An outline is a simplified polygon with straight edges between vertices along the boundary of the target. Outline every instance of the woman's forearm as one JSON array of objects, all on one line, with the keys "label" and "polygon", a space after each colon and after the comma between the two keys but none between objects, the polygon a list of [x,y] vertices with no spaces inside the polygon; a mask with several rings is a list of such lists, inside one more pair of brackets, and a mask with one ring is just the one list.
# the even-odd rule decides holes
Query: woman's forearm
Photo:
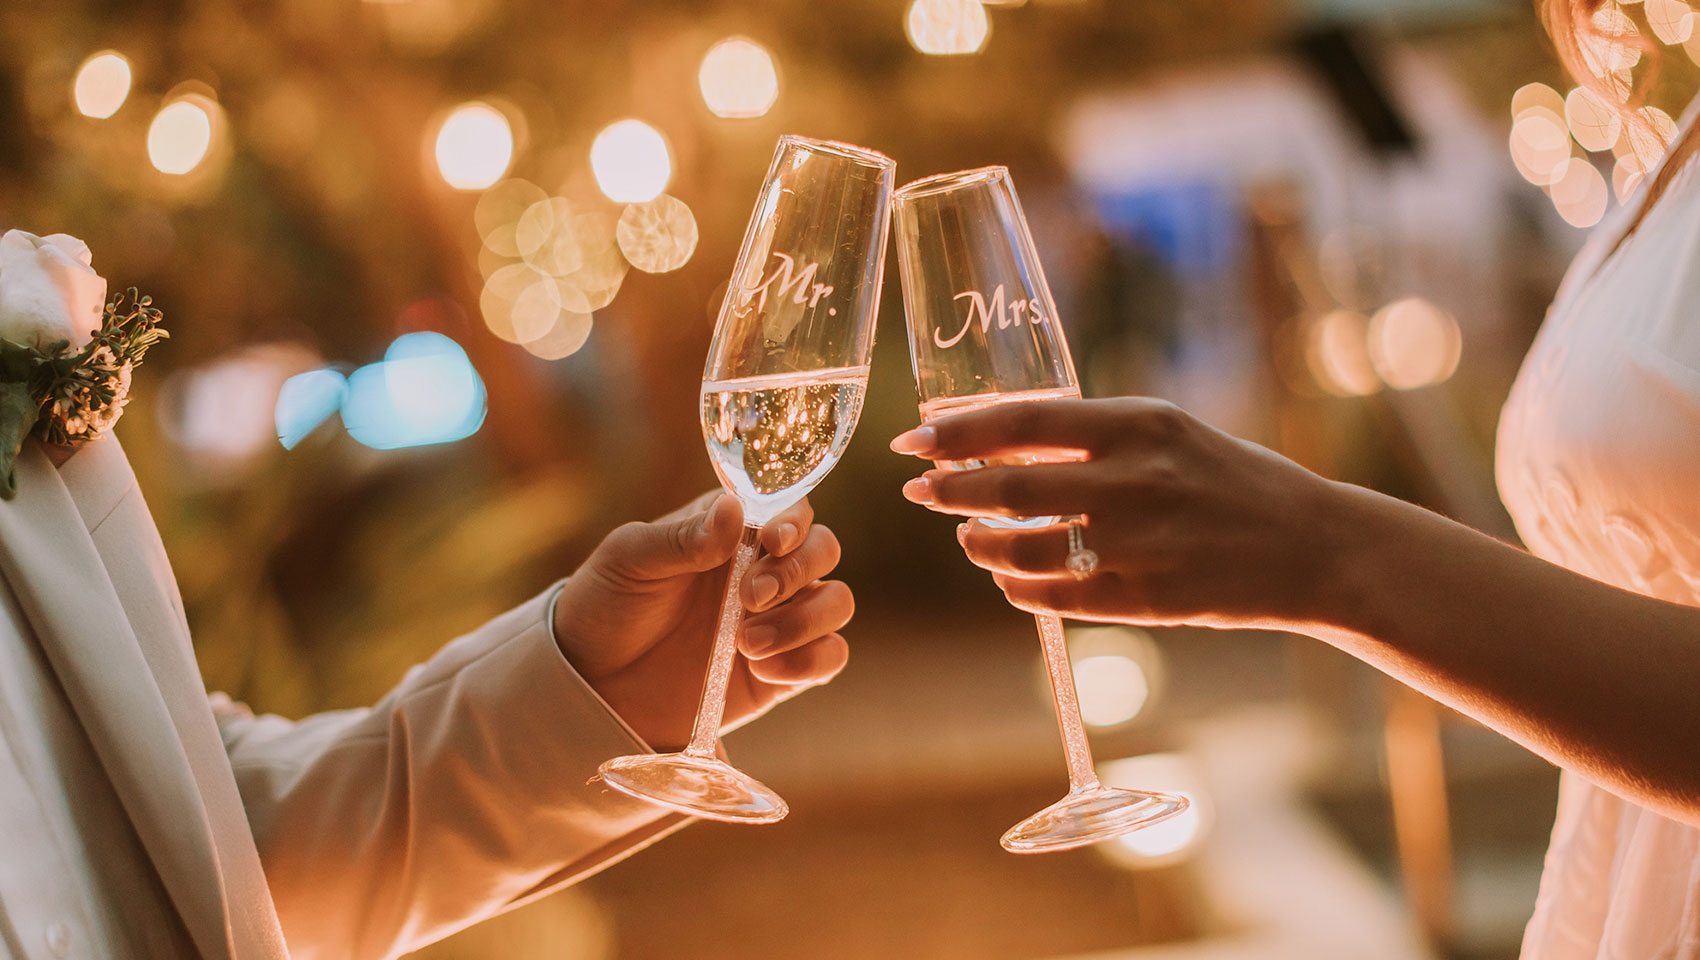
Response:
[{"label": "woman's forearm", "polygon": [[1635,594],[1564,569],[1424,510],[1359,488],[1341,488],[1341,511],[1329,519],[1342,546],[1324,620],[1312,633],[1507,735],[1557,764],[1572,768],[1617,793],[1693,824],[1700,821],[1700,609]]}]

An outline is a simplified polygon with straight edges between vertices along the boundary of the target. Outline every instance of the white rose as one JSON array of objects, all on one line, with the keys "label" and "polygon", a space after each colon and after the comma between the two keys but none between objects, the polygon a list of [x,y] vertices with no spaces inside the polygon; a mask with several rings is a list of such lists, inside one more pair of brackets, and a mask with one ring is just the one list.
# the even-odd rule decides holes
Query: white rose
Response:
[{"label": "white rose", "polygon": [[101,327],[108,283],[91,268],[92,254],[85,243],[64,233],[41,237],[14,228],[0,237],[0,337],[17,343],[40,348],[58,340],[69,340],[74,350],[83,347]]}]

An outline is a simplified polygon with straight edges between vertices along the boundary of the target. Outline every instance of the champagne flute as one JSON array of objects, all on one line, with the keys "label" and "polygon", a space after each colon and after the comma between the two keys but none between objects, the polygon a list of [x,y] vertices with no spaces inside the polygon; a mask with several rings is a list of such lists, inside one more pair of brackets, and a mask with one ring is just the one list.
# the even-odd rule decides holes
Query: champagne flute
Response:
[{"label": "champagne flute", "polygon": [[771,789],[717,757],[718,740],[743,612],[737,589],[757,555],[761,527],[805,496],[838,462],[858,421],[865,394],[886,245],[895,161],[872,150],[829,141],[784,135],[780,140],[742,243],[705,366],[700,405],[704,437],[719,481],[743,504],[745,526],[731,566],[703,691],[689,744],[680,753],[621,756],[600,766],[599,777],[622,792],[686,813],[729,822],[771,823],[787,816],[787,804]]},{"label": "champagne flute", "polygon": [[[897,189],[894,200],[898,255],[922,421],[1005,403],[1080,397],[1079,388],[1064,336],[1007,168],[994,166],[921,179]],[[1069,772],[1069,795],[1011,828],[1000,840],[1005,849],[1019,853],[1051,852],[1100,842],[1173,817],[1189,805],[1184,797],[1106,787],[1097,778],[1080,712],[1060,617],[1036,616]],[[982,461],[938,462],[940,468],[961,469],[1079,459],[1052,451]],[[995,526],[1042,527],[1070,518],[1038,517],[979,521]]]}]

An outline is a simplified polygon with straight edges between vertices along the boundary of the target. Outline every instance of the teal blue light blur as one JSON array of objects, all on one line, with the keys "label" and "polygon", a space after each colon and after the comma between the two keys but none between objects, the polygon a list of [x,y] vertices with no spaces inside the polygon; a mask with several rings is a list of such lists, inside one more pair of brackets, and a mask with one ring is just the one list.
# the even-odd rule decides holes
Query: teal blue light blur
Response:
[{"label": "teal blue light blur", "polygon": [[280,443],[286,449],[292,449],[303,439],[342,407],[348,392],[347,380],[340,372],[330,369],[317,369],[291,377],[281,386],[275,409],[275,424]]},{"label": "teal blue light blur", "polygon": [[361,443],[376,449],[392,449],[450,442],[465,438],[478,430],[486,414],[486,389],[463,349],[454,340],[434,332],[404,334],[391,344],[383,361],[359,368],[349,377],[346,397],[342,405],[342,419],[349,433]]}]

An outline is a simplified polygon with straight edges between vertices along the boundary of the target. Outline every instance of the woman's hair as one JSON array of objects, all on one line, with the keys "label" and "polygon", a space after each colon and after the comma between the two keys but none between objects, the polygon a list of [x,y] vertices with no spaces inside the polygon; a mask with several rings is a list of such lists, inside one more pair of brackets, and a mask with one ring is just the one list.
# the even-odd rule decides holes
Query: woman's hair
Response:
[{"label": "woman's hair", "polygon": [[[1657,75],[1660,53],[1658,46],[1638,33],[1633,35],[1614,29],[1609,16],[1603,24],[1600,11],[1617,9],[1609,0],[1537,0],[1543,21],[1565,66],[1578,84],[1599,94],[1605,102],[1616,106],[1623,118],[1626,135],[1640,139],[1643,144],[1657,142],[1660,136],[1641,109]],[[1624,236],[1634,232],[1643,217],[1658,201],[1671,179],[1700,144],[1700,124],[1667,148],[1671,156],[1648,187],[1646,198]],[[1629,69],[1611,70],[1617,50],[1637,49],[1646,56],[1647,64],[1638,79],[1629,80]],[[1640,160],[1649,167],[1655,160],[1645,148],[1636,151]]]}]

